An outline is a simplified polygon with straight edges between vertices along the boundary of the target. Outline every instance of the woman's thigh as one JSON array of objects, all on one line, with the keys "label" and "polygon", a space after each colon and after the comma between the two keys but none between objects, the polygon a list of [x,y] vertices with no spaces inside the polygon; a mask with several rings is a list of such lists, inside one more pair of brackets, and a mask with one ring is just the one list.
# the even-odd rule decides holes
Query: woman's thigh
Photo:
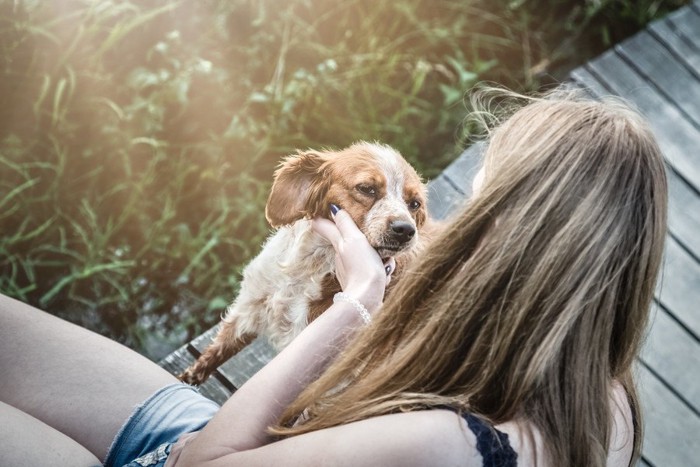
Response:
[{"label": "woman's thigh", "polygon": [[25,413],[11,406],[0,402],[0,455],[0,465],[17,467],[49,465],[54,466],[93,466],[100,465],[98,458],[85,448],[67,436]]},{"label": "woman's thigh", "polygon": [[148,359],[113,341],[0,294],[0,400],[15,407],[75,440],[99,458],[103,459],[115,435],[136,406],[161,387],[176,381],[174,377]]}]

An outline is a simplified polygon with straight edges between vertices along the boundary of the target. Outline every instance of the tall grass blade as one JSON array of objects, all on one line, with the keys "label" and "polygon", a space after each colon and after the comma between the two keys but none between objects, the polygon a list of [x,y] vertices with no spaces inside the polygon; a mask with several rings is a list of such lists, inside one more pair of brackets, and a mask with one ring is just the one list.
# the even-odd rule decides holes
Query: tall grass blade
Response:
[{"label": "tall grass blade", "polygon": [[119,24],[111,30],[107,38],[101,45],[98,51],[98,55],[102,55],[109,50],[115,47],[117,43],[137,28],[153,20],[157,17],[163,14],[171,11],[177,8],[179,1],[168,0],[170,3],[141,14],[127,22]]},{"label": "tall grass blade", "polygon": [[40,180],[38,178],[34,178],[26,181],[13,189],[6,195],[0,199],[0,211],[2,211],[8,203],[25,191],[37,184]]}]

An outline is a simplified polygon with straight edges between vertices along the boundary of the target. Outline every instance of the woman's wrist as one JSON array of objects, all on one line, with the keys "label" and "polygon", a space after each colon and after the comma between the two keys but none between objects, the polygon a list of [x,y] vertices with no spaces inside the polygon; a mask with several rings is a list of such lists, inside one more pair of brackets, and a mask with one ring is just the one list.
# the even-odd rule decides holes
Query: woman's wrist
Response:
[{"label": "woman's wrist", "polygon": [[369,284],[371,285],[359,286],[348,286],[343,289],[343,294],[356,300],[372,314],[382,305],[384,293],[384,284],[376,285]]},{"label": "woman's wrist", "polygon": [[355,310],[359,315],[362,320],[366,325],[370,324],[371,320],[371,316],[368,310],[359,300],[344,292],[339,292],[334,295],[333,301],[334,305],[340,302],[344,302],[350,304]]}]

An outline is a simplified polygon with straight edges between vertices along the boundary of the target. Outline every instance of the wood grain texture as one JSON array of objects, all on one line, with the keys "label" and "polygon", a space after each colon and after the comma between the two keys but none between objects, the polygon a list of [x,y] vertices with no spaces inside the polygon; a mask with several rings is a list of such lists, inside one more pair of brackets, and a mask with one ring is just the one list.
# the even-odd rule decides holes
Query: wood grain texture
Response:
[{"label": "wood grain texture", "polygon": [[640,394],[644,420],[644,428],[643,455],[652,465],[668,467],[685,467],[698,465],[698,452],[700,452],[700,417],[693,413],[657,378],[641,364],[638,369]]},{"label": "wood grain texture", "polygon": [[460,156],[447,167],[442,173],[464,197],[470,197],[472,194],[472,181],[482,164],[483,154],[485,147],[485,143],[476,143],[462,152]]},{"label": "wood grain texture", "polygon": [[700,195],[694,191],[692,187],[679,177],[679,176],[674,170],[670,169],[667,173],[669,193],[668,214],[668,223],[670,233],[686,248],[693,254],[695,258],[700,258]]},{"label": "wood grain texture", "polygon": [[428,210],[431,216],[440,220],[449,218],[457,206],[464,201],[464,194],[459,192],[447,177],[441,174],[429,183],[428,188]]},{"label": "wood grain texture", "polygon": [[656,294],[661,304],[693,333],[696,339],[700,334],[700,313],[698,313],[698,304],[700,304],[700,264],[686,252],[673,237],[667,235],[664,263],[662,272]]},{"label": "wood grain texture", "polygon": [[643,31],[615,47],[616,52],[642,77],[653,86],[656,92],[668,99],[670,105],[675,106],[696,129],[700,126],[700,83],[696,74],[686,64],[681,58],[681,51],[677,51],[668,45],[669,40],[662,43],[649,32]]},{"label": "wood grain texture", "polygon": [[648,29],[648,32],[655,36],[657,40],[667,46],[686,67],[697,76],[700,72],[700,53],[698,53],[700,46],[700,15],[683,15],[675,20],[673,14],[661,20],[652,23]]},{"label": "wood grain texture", "polygon": [[665,310],[655,305],[652,311],[652,323],[641,356],[641,361],[656,372],[657,376],[673,388],[682,399],[697,412],[700,412],[700,379],[697,372],[700,368],[700,342],[695,339]]}]

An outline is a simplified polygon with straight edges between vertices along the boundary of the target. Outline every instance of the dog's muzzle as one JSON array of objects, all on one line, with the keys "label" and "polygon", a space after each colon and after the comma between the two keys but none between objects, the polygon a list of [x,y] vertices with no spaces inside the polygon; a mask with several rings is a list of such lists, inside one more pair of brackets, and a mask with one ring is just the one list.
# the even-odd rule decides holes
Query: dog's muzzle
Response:
[{"label": "dog's muzzle", "polygon": [[380,244],[374,246],[377,251],[380,255],[384,259],[394,255],[410,247],[412,241],[416,234],[416,228],[411,222],[403,221],[394,221],[389,226]]},{"label": "dog's muzzle", "polygon": [[393,221],[389,226],[389,239],[393,242],[397,242],[400,246],[410,241],[414,236],[416,232],[416,228],[412,223],[405,221]]}]

